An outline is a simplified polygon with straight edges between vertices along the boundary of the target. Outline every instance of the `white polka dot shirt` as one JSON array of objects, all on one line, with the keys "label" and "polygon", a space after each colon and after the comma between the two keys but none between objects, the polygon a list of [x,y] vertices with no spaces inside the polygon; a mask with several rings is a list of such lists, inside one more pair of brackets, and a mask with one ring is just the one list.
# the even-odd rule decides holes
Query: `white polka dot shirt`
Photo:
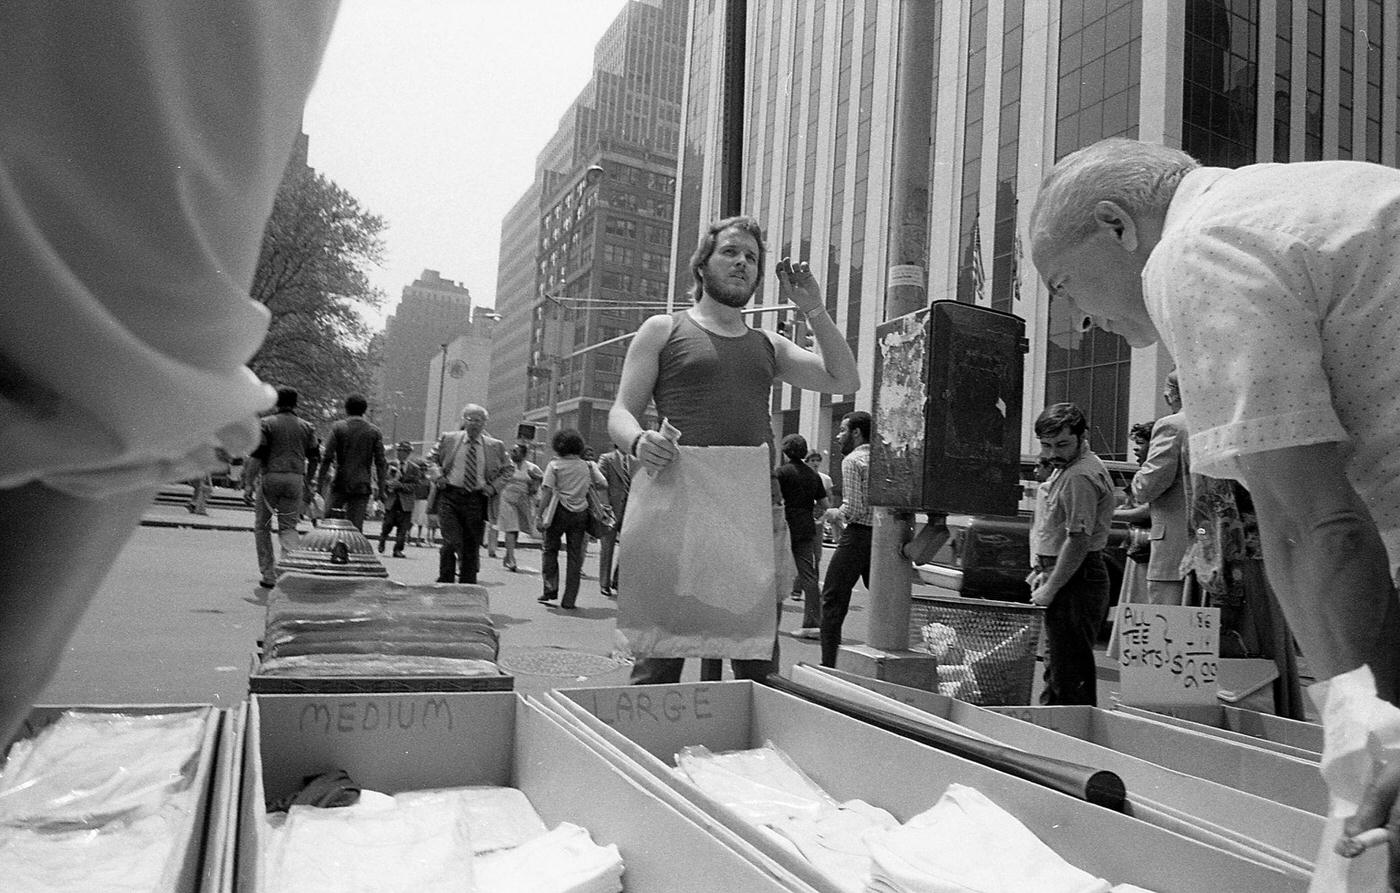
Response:
[{"label": "white polka dot shirt", "polygon": [[1243,480],[1237,459],[1244,454],[1336,441],[1349,446],[1348,477],[1371,509],[1394,563],[1400,559],[1400,266],[1400,170],[1356,161],[1252,165],[1236,170],[1201,168],[1185,176],[1172,201],[1161,238],[1142,273],[1147,308],[1178,367],[1188,420],[1193,470],[1215,477]]}]

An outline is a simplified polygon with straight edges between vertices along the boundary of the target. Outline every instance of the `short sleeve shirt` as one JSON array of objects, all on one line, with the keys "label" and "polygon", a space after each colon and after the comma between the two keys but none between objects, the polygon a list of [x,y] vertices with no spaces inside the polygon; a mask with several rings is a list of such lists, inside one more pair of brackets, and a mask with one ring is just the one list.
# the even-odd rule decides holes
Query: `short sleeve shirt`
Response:
[{"label": "short sleeve shirt", "polygon": [[826,490],[819,475],[804,463],[785,462],[775,472],[782,495],[786,519],[793,540],[812,538],[817,533],[813,515],[816,502],[826,497]]},{"label": "short sleeve shirt", "polygon": [[1033,528],[1032,545],[1038,555],[1056,556],[1070,534],[1087,534],[1090,552],[1106,548],[1112,521],[1115,498],[1112,480],[1106,467],[1096,454],[1086,449],[1067,467],[1058,471],[1037,490],[1037,503]]},{"label": "short sleeve shirt", "polygon": [[1395,560],[1400,554],[1400,403],[1400,171],[1352,160],[1282,165],[1255,165],[1233,170],[1203,167],[1186,175],[1173,198],[1161,238],[1142,272],[1147,308],[1179,368],[1194,472],[1245,482],[1238,459],[1252,453],[1327,442],[1345,443],[1349,450],[1347,475],[1369,507]]}]

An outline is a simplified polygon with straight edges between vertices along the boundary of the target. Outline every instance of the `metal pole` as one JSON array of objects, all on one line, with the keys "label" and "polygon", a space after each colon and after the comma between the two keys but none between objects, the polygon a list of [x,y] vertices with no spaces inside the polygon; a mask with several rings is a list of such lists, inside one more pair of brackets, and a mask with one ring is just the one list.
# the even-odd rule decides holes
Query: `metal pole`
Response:
[{"label": "metal pole", "polygon": [[447,353],[448,344],[444,343],[441,346],[441,365],[439,377],[439,395],[437,411],[437,431],[440,435],[443,429],[441,423],[443,411],[443,399],[446,373]]},{"label": "metal pole", "polygon": [[[888,222],[885,319],[894,319],[926,306],[927,226],[931,139],[932,66],[927,49],[941,24],[934,14],[936,5],[918,0],[904,0],[900,4],[900,23],[894,120],[890,218]],[[867,644],[881,650],[906,650],[909,646],[909,618],[912,605],[913,566],[901,551],[912,535],[913,514],[877,506],[873,511],[872,547],[870,580],[871,605],[867,618]]]},{"label": "metal pole", "polygon": [[554,313],[555,317],[554,349],[549,357],[548,376],[548,411],[546,435],[551,439],[556,430],[558,415],[558,396],[559,368],[562,362],[560,355],[562,348],[562,305],[553,297],[545,294],[545,298],[555,305]]}]

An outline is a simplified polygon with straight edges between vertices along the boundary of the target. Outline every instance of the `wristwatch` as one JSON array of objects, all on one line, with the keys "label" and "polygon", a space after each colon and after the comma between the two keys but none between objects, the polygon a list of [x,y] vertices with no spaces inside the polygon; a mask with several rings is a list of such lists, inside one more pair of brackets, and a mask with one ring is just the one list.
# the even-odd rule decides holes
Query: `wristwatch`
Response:
[{"label": "wristwatch", "polygon": [[635,436],[631,443],[629,451],[629,455],[634,458],[638,458],[637,453],[637,449],[642,438],[645,433],[644,429]]}]

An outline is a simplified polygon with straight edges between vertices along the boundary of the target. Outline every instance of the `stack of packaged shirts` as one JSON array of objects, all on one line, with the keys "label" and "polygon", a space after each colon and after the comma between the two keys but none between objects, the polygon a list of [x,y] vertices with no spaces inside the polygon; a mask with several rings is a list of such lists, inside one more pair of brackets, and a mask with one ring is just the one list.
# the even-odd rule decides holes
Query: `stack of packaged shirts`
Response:
[{"label": "stack of packaged shirts", "polygon": [[597,846],[584,828],[564,822],[549,831],[522,791],[503,787],[464,787],[388,795],[364,790],[356,805],[330,808],[294,804],[285,815],[269,815],[269,842],[260,859],[261,889],[276,893],[424,893],[620,893],[624,866],[616,845]]},{"label": "stack of packaged shirts", "polygon": [[435,584],[409,585],[376,578],[330,578],[298,574],[284,574],[270,597],[259,674],[267,676],[498,676],[499,635],[491,622],[487,592],[479,586]]},{"label": "stack of packaged shirts", "polygon": [[902,823],[885,810],[860,800],[837,802],[801,770],[784,752],[769,743],[760,748],[716,754],[701,746],[684,748],[676,757],[678,773],[708,795],[770,835],[779,845],[804,858],[845,893],[977,893],[1029,891],[1048,893],[1149,893],[1131,885],[1114,886],[1066,862],[1014,817],[973,788],[953,783],[934,806]]},{"label": "stack of packaged shirts", "polygon": [[32,893],[55,891],[155,892],[175,891],[195,827],[202,794],[195,785],[212,710],[204,708],[162,714],[132,715],[68,711],[32,737],[14,743],[0,775],[0,873],[5,891]]}]

